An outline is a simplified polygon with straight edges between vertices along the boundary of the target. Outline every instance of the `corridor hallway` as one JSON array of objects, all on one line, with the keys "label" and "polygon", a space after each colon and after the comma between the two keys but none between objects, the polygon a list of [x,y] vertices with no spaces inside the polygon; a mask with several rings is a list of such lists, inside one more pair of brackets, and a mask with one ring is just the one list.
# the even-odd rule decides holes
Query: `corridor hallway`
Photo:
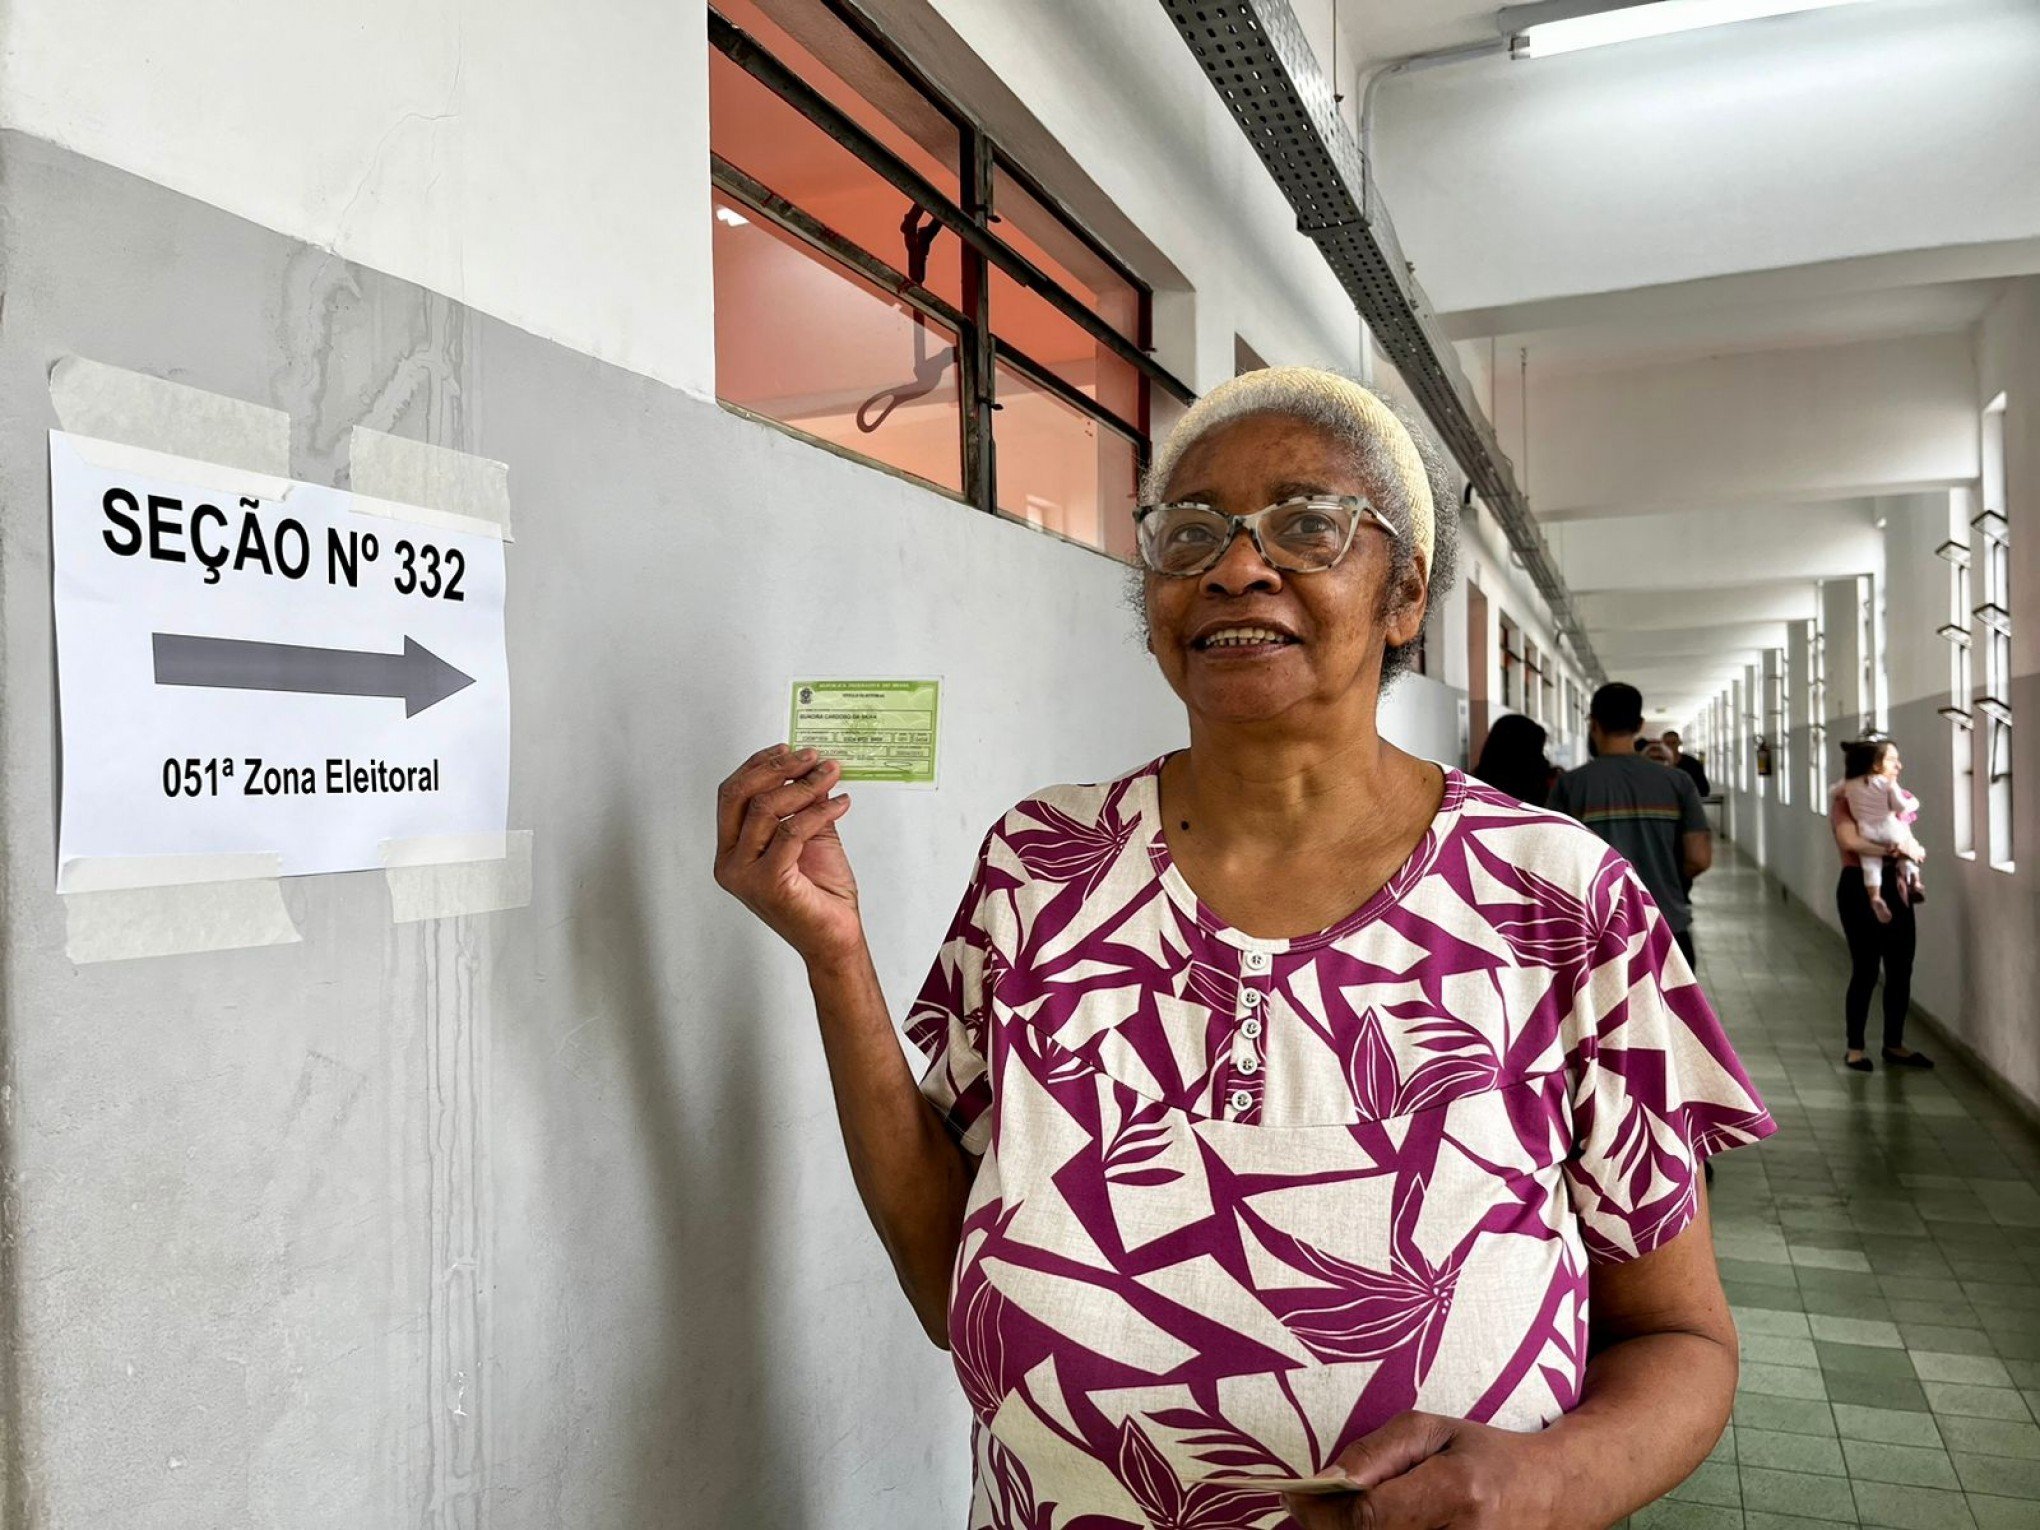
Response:
[{"label": "corridor hallway", "polygon": [[1904,1527],[2040,1527],[2040,1146],[2038,1134],[1919,1025],[1907,1039],[1938,1061],[1935,1072],[1848,1073],[1840,1064],[1846,957],[1841,938],[1725,843],[1715,870],[1697,883],[1695,924],[1703,983],[1780,1127],[1775,1138],[1720,1158],[1712,1197],[1717,1254],[1742,1336],[1742,1372],[1732,1426],[1709,1461],[1667,1499],[1633,1516],[1631,1525],[1768,1530],[1831,1522]]}]

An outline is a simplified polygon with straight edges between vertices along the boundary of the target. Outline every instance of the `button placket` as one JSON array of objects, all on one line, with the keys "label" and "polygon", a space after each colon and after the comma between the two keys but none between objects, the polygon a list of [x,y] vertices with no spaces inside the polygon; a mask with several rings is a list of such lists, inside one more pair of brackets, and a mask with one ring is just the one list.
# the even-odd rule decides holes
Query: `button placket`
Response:
[{"label": "button placket", "polygon": [[1255,1106],[1264,1062],[1258,1043],[1265,1030],[1264,1012],[1268,994],[1254,983],[1266,981],[1272,966],[1270,952],[1248,949],[1241,956],[1242,969],[1235,1020],[1235,1040],[1230,1061],[1236,1084],[1227,1099],[1234,1115],[1240,1116]]}]

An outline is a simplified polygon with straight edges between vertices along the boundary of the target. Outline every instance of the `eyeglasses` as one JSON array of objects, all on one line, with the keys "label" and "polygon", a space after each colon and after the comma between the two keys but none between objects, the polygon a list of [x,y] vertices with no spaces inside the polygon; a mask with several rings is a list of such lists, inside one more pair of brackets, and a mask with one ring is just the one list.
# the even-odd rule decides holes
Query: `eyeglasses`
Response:
[{"label": "eyeglasses", "polygon": [[1363,496],[1297,496],[1244,516],[1234,516],[1207,504],[1188,501],[1141,505],[1134,511],[1142,560],[1150,570],[1168,577],[1195,577],[1216,566],[1241,530],[1246,530],[1261,558],[1272,567],[1294,573],[1326,571],[1346,556],[1363,521],[1371,520],[1398,542],[1402,532]]}]

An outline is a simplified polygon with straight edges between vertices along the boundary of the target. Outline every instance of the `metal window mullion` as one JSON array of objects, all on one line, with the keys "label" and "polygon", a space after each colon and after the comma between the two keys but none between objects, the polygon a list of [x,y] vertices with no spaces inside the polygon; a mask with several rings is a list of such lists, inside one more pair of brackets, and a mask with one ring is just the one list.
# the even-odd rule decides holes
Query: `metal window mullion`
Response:
[{"label": "metal window mullion", "polygon": [[1030,381],[1055,395],[1073,408],[1137,443],[1140,437],[1137,427],[1091,397],[1004,339],[994,336],[992,342],[997,357],[1027,374]]},{"label": "metal window mullion", "polygon": [[[1146,284],[1091,232],[1089,228],[1021,166],[995,147],[994,157],[996,173],[1009,177],[1030,197],[1059,222],[1116,275],[1137,292],[1147,292]],[[1129,338],[1144,345],[1146,340],[1137,335]]]},{"label": "metal window mullion", "polygon": [[[1149,462],[1152,427],[1151,381],[1142,374],[1137,395],[1139,435],[1138,439],[1139,471],[1144,478]],[[1153,315],[1153,293],[1145,284],[1137,287],[1138,299],[1138,343],[1143,351],[1151,353],[1154,348]]]},{"label": "metal window mullion", "polygon": [[[861,11],[854,0],[821,0],[824,5],[878,57],[936,107],[959,131],[981,131],[976,114],[924,73],[914,61],[895,46],[884,30]],[[1144,281],[1060,200],[994,144],[993,149],[995,171],[1013,177],[1038,203],[1137,291],[1144,295],[1149,291]],[[1144,349],[1149,345],[1145,337],[1138,337]]]},{"label": "metal window mullion", "polygon": [[[891,185],[954,231],[965,245],[1044,300],[1113,353],[1164,387],[1187,405],[1196,395],[1181,381],[1062,288],[1035,265],[1004,244],[860,124],[800,78],[748,34],[711,10],[709,17],[710,41],[730,60],[772,90]],[[984,141],[976,129],[965,129],[968,136]]]},{"label": "metal window mullion", "polygon": [[[990,280],[984,256],[976,246],[966,240],[962,250],[963,294],[968,317],[959,349],[962,391],[964,476],[968,498],[981,510],[993,514],[997,507],[995,411],[996,372],[990,330]],[[966,125],[962,136],[966,213],[978,221],[990,217],[991,146],[982,133]]]},{"label": "metal window mullion", "polygon": [[925,287],[717,155],[711,155],[712,184],[719,191],[782,228],[910,306],[962,333],[968,322],[966,315],[932,290]]}]

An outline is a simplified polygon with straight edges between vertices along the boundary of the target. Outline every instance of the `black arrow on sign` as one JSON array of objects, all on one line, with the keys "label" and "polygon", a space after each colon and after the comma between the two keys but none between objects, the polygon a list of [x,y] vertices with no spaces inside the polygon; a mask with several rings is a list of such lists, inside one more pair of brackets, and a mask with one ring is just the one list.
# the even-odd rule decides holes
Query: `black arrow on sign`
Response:
[{"label": "black arrow on sign", "polygon": [[402,698],[409,718],[474,683],[473,679],[407,636],[400,655],[188,635],[154,633],[153,642],[156,684],[166,685]]}]

